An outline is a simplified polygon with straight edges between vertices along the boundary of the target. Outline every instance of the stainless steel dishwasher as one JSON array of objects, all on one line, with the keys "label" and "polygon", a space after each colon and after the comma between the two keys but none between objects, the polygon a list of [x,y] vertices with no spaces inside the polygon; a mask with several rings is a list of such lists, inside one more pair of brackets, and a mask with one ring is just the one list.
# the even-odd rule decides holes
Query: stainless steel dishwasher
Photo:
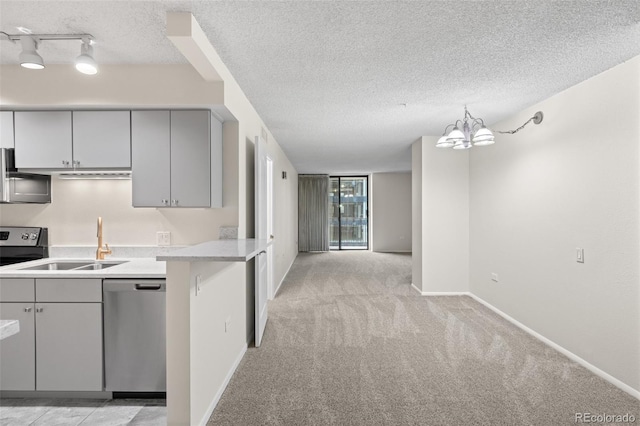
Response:
[{"label": "stainless steel dishwasher", "polygon": [[113,392],[166,392],[166,296],[165,280],[135,279],[105,279],[103,283],[104,311],[105,390]]}]

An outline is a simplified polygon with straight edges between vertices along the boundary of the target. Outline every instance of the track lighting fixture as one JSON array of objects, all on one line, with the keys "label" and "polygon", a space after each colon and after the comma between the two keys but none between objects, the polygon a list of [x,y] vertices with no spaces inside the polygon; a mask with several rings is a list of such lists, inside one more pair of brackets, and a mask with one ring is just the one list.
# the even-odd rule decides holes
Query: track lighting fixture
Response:
[{"label": "track lighting fixture", "polygon": [[44,69],[44,62],[41,56],[37,52],[38,41],[34,37],[25,35],[26,36],[20,36],[20,40],[22,47],[22,51],[19,55],[19,61],[21,66],[25,68],[32,69]]},{"label": "track lighting fixture", "polygon": [[42,41],[51,41],[78,40],[82,42],[80,55],[75,59],[75,66],[77,70],[85,74],[92,75],[96,74],[98,69],[97,65],[93,57],[93,36],[89,34],[31,34],[26,30],[22,30],[25,34],[17,34],[13,35],[0,31],[0,39],[9,41],[13,43],[20,42],[22,47],[22,51],[19,55],[19,62],[22,67],[30,69],[42,69],[45,67],[43,58],[38,54],[37,50]]},{"label": "track lighting fixture", "polygon": [[97,64],[93,58],[93,47],[89,39],[82,41],[81,50],[81,54],[76,58],[75,62],[75,66],[78,71],[85,74],[92,75],[96,74],[98,70]]}]

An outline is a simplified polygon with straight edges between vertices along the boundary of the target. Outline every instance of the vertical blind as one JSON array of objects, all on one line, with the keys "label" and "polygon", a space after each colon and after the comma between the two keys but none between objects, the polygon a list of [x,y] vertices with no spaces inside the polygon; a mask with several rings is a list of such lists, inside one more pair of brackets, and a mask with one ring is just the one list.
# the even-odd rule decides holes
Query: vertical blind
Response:
[{"label": "vertical blind", "polygon": [[299,204],[298,213],[299,211],[299,251],[305,252],[314,251],[329,251],[329,202],[328,198],[329,190],[329,175],[299,175],[298,182],[299,192],[298,196]]}]

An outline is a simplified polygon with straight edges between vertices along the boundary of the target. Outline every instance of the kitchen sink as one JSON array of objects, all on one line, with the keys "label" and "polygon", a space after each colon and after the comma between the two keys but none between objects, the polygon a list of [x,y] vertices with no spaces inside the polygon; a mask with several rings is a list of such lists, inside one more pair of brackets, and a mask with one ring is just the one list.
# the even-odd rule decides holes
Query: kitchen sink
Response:
[{"label": "kitchen sink", "polygon": [[59,270],[57,271],[66,270],[77,270],[81,271],[94,270],[100,270],[121,264],[127,261],[73,261],[66,262],[64,261],[55,261],[39,265],[21,268],[21,270]]},{"label": "kitchen sink", "polygon": [[95,262],[76,268],[73,269],[77,270],[99,270],[125,263],[124,261],[109,261],[105,262]]}]

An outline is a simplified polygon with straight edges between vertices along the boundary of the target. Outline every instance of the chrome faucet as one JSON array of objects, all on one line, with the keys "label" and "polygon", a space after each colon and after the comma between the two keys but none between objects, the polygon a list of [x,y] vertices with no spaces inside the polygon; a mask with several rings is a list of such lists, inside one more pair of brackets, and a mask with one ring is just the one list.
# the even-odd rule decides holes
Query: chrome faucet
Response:
[{"label": "chrome faucet", "polygon": [[102,217],[98,217],[97,222],[97,229],[98,247],[96,253],[96,260],[104,260],[105,256],[113,253],[105,242],[106,249],[102,248],[103,243],[102,238]]}]

